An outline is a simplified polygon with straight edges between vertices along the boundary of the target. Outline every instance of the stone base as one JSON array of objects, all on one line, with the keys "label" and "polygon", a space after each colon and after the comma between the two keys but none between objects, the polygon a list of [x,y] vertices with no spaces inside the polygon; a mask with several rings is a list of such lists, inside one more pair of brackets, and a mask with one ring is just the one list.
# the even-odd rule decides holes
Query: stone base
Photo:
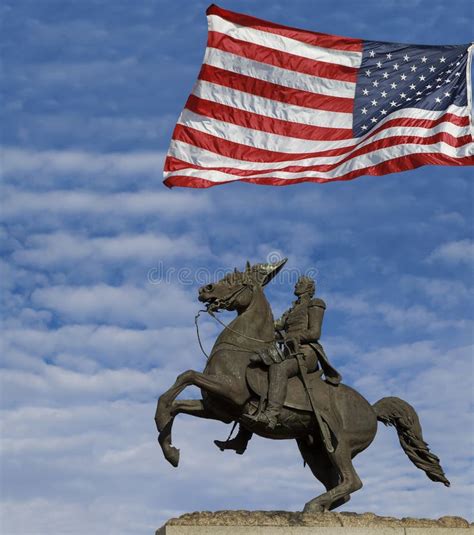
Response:
[{"label": "stone base", "polygon": [[459,517],[446,516],[436,520],[408,518],[399,519],[390,517],[383,517],[370,513],[361,514],[351,513],[325,513],[309,514],[280,511],[220,511],[218,512],[202,512],[186,514],[170,520],[162,527],[156,531],[156,535],[366,535],[474,535],[474,526]]}]

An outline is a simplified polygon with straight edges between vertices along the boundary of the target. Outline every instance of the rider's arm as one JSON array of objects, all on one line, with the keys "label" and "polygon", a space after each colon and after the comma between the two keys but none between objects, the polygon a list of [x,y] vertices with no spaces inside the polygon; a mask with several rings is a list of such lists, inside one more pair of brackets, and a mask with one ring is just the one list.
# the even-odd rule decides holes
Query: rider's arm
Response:
[{"label": "rider's arm", "polygon": [[302,333],[301,338],[301,342],[315,342],[320,339],[323,319],[326,306],[323,300],[319,299],[314,299],[311,304],[308,308],[308,329]]}]

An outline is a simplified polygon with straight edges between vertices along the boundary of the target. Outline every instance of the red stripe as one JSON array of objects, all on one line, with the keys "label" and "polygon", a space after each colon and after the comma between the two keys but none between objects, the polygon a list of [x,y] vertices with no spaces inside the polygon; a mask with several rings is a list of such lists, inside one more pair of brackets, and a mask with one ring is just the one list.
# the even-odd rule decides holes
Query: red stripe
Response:
[{"label": "red stripe", "polygon": [[268,117],[200,98],[194,95],[190,95],[185,107],[195,113],[218,120],[238,125],[243,127],[284,136],[308,140],[323,140],[332,141],[353,138],[352,129],[339,129],[309,125]]},{"label": "red stripe", "polygon": [[223,9],[215,5],[211,5],[206,11],[207,15],[217,15],[224,19],[240,25],[245,26],[294,39],[310,45],[349,51],[362,52],[362,40],[336,36],[327,34],[298,29],[270,22],[243,14],[237,13]]},{"label": "red stripe", "polygon": [[[311,178],[307,177],[288,180],[270,177],[258,179],[258,178],[239,179],[238,182],[247,182],[262,185],[280,186],[296,184],[305,182],[322,183],[349,180],[365,175],[379,176],[391,173],[406,171],[425,165],[474,165],[474,157],[454,158],[438,153],[429,153],[427,154],[415,154],[392,159],[379,164],[362,169],[356,170],[336,178],[329,179],[319,178]],[[215,182],[204,179],[186,176],[174,176],[166,179],[163,183],[168,187],[182,187],[205,188],[236,181],[232,180],[220,182]]]},{"label": "red stripe", "polygon": [[228,157],[251,162],[273,162],[302,159],[315,156],[332,156],[345,153],[352,148],[335,149],[310,153],[299,153],[293,154],[283,153],[257,148],[220,138],[194,129],[177,123],[172,138]]},{"label": "red stripe", "polygon": [[[356,144],[346,147],[312,152],[292,153],[284,153],[253,147],[201,132],[188,126],[177,124],[173,134],[174,139],[199,147],[224,156],[249,162],[283,162],[289,160],[299,160],[312,157],[335,156],[348,153],[353,150]],[[442,118],[446,118],[451,116],[451,114],[447,114],[436,120],[408,119],[407,118],[393,119],[388,121],[381,126],[378,131],[392,127],[399,126],[414,127],[421,126],[428,129],[440,123]],[[468,135],[458,139],[471,141],[471,136]]]},{"label": "red stripe", "polygon": [[199,79],[223,86],[266,98],[285,103],[308,108],[347,113],[352,113],[354,100],[350,98],[329,96],[283,86],[219,68],[209,65],[203,64],[199,75]]},{"label": "red stripe", "polygon": [[206,171],[218,171],[239,176],[252,176],[258,174],[266,174],[274,172],[289,172],[293,173],[304,172],[327,172],[337,168],[346,162],[365,154],[399,145],[413,144],[418,145],[428,145],[443,141],[447,144],[454,147],[460,147],[470,142],[470,136],[466,136],[458,138],[446,133],[442,132],[428,137],[408,136],[395,136],[375,141],[352,152],[338,162],[329,164],[319,164],[302,166],[292,165],[282,168],[276,169],[254,170],[246,170],[233,167],[205,167],[180,160],[172,156],[168,156],[165,162],[164,171],[176,171],[187,168],[200,169]]},{"label": "red stripe", "polygon": [[253,60],[262,63],[297,72],[325,78],[356,83],[357,80],[358,68],[320,61],[313,60],[292,54],[273,49],[268,47],[237,39],[221,33],[209,31],[207,46]]}]

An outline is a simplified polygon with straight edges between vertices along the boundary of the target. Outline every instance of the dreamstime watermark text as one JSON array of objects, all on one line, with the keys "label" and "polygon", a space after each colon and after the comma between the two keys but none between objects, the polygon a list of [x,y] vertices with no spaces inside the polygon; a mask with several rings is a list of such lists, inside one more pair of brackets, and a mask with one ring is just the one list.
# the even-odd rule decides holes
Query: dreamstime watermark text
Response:
[{"label": "dreamstime watermark text", "polygon": [[[192,267],[185,266],[180,268],[172,267],[167,267],[164,262],[160,261],[157,265],[149,269],[147,275],[148,282],[153,285],[157,285],[177,283],[181,285],[190,286],[196,285],[201,286],[208,284],[217,282],[226,276],[233,273],[233,269],[219,267],[214,269],[210,269],[206,267]],[[287,285],[296,283],[300,276],[306,276],[314,279],[318,276],[319,272],[317,268],[311,268],[304,270],[297,268],[288,268],[285,266],[274,280],[274,283]],[[265,263],[274,264],[282,260],[282,256],[276,252],[272,252],[268,254]]]}]

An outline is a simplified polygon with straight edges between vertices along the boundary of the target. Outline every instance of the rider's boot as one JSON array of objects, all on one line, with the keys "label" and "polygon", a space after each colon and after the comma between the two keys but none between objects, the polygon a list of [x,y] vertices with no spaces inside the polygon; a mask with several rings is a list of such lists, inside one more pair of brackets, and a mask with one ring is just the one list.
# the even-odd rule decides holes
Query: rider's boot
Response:
[{"label": "rider's boot", "polygon": [[247,447],[248,443],[252,436],[252,433],[241,426],[240,425],[239,431],[235,438],[230,440],[224,441],[214,440],[215,445],[222,451],[230,449],[230,450],[234,450],[237,454],[242,455],[245,451]]},{"label": "rider's boot", "polygon": [[263,423],[270,430],[274,430],[277,425],[286,395],[288,378],[287,364],[288,360],[283,362],[271,365],[269,369],[268,403],[264,411],[251,416],[245,416],[249,420],[253,423]]},{"label": "rider's boot", "polygon": [[276,403],[272,401],[269,401],[265,410],[255,415],[247,415],[244,417],[254,423],[263,423],[268,429],[273,430],[278,424],[278,420],[281,410],[282,406],[280,403]]}]

